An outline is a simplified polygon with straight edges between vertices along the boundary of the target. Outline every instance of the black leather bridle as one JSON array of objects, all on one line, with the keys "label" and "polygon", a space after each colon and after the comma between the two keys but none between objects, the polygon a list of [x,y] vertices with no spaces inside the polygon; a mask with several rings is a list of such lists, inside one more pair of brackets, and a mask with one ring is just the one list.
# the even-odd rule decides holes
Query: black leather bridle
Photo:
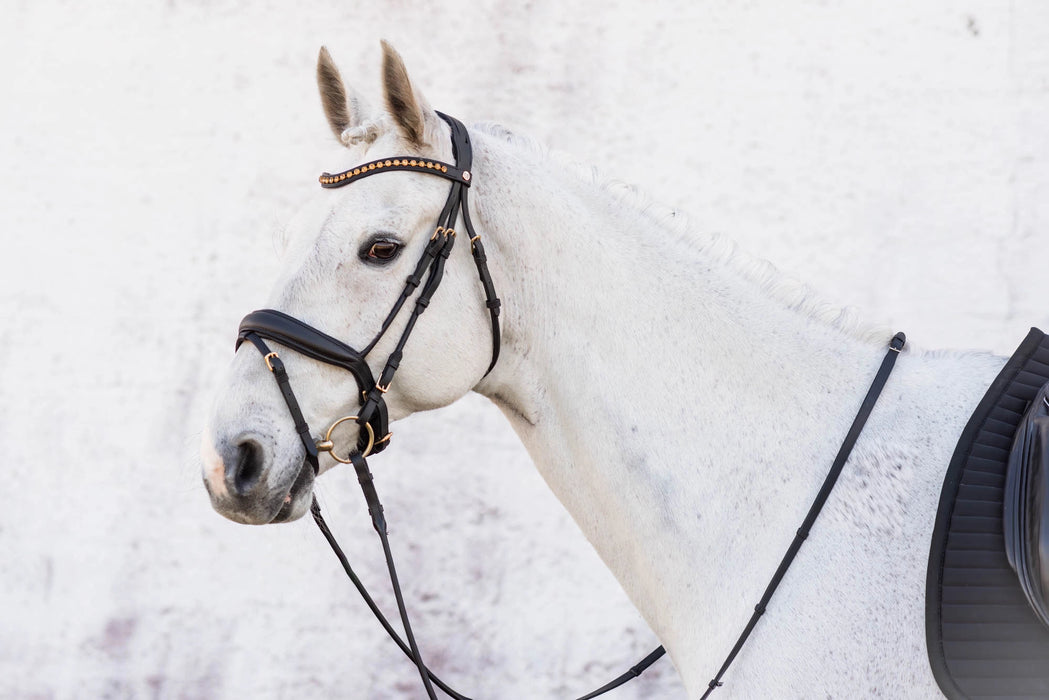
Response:
[{"label": "black leather bridle", "polygon": [[[392,585],[408,643],[403,642],[359,580],[324,521],[315,497],[311,505],[311,514],[362,597],[393,640],[415,662],[429,698],[437,699],[430,680],[456,700],[469,700],[442,681],[426,667],[415,641],[403,600],[388,539],[385,520],[366,458],[389,446],[388,412],[383,395],[387,392],[402,359],[404,348],[421,314],[425,311],[442,279],[444,267],[457,237],[455,226],[461,212],[490,315],[492,335],[492,357],[485,376],[496,366],[500,351],[499,302],[488,267],[481,237],[474,232],[469,213],[468,193],[471,182],[472,149],[466,127],[453,117],[437,112],[450,127],[455,164],[411,156],[381,159],[335,174],[325,173],[319,178],[322,188],[337,188],[378,173],[392,171],[411,171],[436,175],[453,183],[434,230],[415,268],[373,340],[361,351],[283,312],[267,309],[254,311],[241,320],[236,348],[248,340],[261,354],[277,382],[315,475],[319,472],[319,452],[327,450],[336,461],[353,465],[365,496],[374,527],[382,543]],[[281,357],[266,344],[266,338],[307,356],[350,372],[355,378],[361,403],[356,415],[342,417],[333,423],[322,440],[315,440],[298,404]],[[402,334],[376,380],[365,359],[391,326],[398,314],[421,285],[420,291]],[[580,700],[596,697],[636,677],[665,653],[661,646],[628,671]],[[355,447],[344,457],[337,455],[332,437],[335,427],[353,421],[359,427]]]},{"label": "black leather bridle", "polygon": [[[291,411],[311,465],[318,471],[318,450],[327,450],[339,462],[350,463],[350,459],[337,456],[330,435],[335,426],[353,419],[359,426],[357,449],[364,457],[382,451],[389,444],[388,413],[383,396],[389,388],[402,358],[404,349],[418,319],[428,306],[443,277],[444,268],[457,236],[454,226],[461,211],[491,318],[492,338],[492,358],[486,374],[495,366],[500,353],[499,302],[490,273],[482,241],[474,230],[469,216],[468,193],[471,177],[472,150],[466,128],[460,121],[441,114],[451,127],[456,166],[431,159],[404,157],[377,160],[337,174],[324,173],[319,179],[323,188],[337,188],[378,173],[390,171],[411,171],[428,173],[452,181],[452,186],[435,228],[412,274],[408,276],[403,289],[372,341],[360,351],[287,314],[272,309],[258,310],[247,315],[240,324],[237,347],[246,339],[257,348],[274,374]],[[299,409],[278,354],[270,350],[263,339],[270,339],[312,358],[349,371],[355,378],[362,400],[356,416],[349,416],[334,423],[324,440],[315,442]],[[385,334],[408,300],[422,284],[421,289],[407,323],[376,381],[365,359]]]},{"label": "black leather bridle", "polygon": [[[486,377],[498,360],[500,349],[499,305],[481,241],[470,221],[467,195],[471,180],[472,150],[466,127],[456,119],[438,112],[450,126],[455,164],[409,156],[376,160],[337,174],[323,173],[319,180],[323,188],[338,188],[382,171],[412,171],[433,174],[452,181],[451,191],[421,258],[375,338],[361,352],[299,320],[276,310],[258,310],[245,317],[240,324],[237,347],[247,340],[259,350],[277,382],[306,451],[306,460],[317,475],[319,451],[328,451],[336,461],[353,465],[364,494],[373,525],[381,541],[407,644],[398,635],[355,574],[323,518],[315,497],[311,505],[311,514],[355,587],[391,638],[414,661],[430,700],[436,700],[434,684],[456,700],[469,700],[442,681],[426,667],[413,635],[392,557],[384,515],[366,458],[389,446],[388,412],[383,398],[399,366],[407,340],[440,283],[456,236],[455,225],[461,211],[491,318],[493,351]],[[315,441],[292,390],[283,362],[263,339],[275,341],[309,357],[345,369],[354,375],[362,402],[357,414],[336,420],[322,439]],[[723,684],[720,680],[745,644],[807,536],[833,488],[905,344],[904,333],[898,333],[891,339],[888,351],[817,496],[747,624],[719,671],[709,683],[702,700]],[[423,285],[402,335],[376,381],[365,359],[393,323],[400,310],[419,286]],[[666,653],[661,645],[625,673],[577,700],[591,700],[635,678]],[[353,421],[359,426],[356,447],[344,458],[336,454],[331,435],[337,426]]]}]

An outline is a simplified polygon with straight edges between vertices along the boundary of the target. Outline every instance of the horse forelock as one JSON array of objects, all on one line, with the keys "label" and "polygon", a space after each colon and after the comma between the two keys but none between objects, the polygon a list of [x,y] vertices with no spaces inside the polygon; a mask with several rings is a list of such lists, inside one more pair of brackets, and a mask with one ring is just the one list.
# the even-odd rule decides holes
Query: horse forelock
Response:
[{"label": "horse forelock", "polygon": [[377,117],[369,119],[356,126],[345,129],[340,135],[341,142],[348,147],[353,147],[362,144],[370,144],[377,140],[380,135],[389,131],[391,127],[387,116],[383,114]]}]

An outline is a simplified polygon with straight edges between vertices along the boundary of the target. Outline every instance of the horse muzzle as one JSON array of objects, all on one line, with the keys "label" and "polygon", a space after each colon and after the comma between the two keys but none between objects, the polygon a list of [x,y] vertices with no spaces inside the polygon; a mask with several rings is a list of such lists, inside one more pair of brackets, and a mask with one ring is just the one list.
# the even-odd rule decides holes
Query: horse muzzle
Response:
[{"label": "horse muzzle", "polygon": [[215,447],[205,442],[203,449],[205,463],[204,482],[214,509],[226,518],[242,524],[265,524],[291,521],[301,517],[309,507],[315,473],[308,460],[302,460],[297,471],[289,478],[275,480],[272,473],[273,462],[259,441],[247,437],[235,442]]}]

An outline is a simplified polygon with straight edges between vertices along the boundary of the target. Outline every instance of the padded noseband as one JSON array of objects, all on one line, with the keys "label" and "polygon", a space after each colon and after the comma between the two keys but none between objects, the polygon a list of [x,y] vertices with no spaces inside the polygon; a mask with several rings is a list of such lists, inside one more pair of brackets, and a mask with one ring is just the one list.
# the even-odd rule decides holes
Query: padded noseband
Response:
[{"label": "padded noseband", "polygon": [[[282,366],[280,373],[275,368],[276,357],[261,339],[266,338],[290,348],[310,358],[347,370],[354,376],[359,393],[363,396],[376,385],[370,368],[362,355],[350,346],[285,313],[270,309],[253,311],[240,322],[236,349],[247,339],[267,358],[267,364],[275,374],[280,389],[290,410],[314,471],[319,471],[319,464],[316,460],[316,445],[298,406]],[[371,453],[381,452],[389,443],[388,412],[385,402],[379,401],[369,413],[358,422],[370,425],[373,445]],[[366,431],[362,430],[356,448],[363,451],[366,446]],[[382,439],[376,442],[376,436]]]},{"label": "padded noseband", "polygon": [[318,330],[291,316],[277,310],[258,310],[249,314],[241,321],[237,344],[238,349],[247,334],[254,333],[289,347],[306,356],[350,371],[355,376],[359,391],[364,391],[374,386],[374,381],[370,368],[361,354],[348,345]]}]

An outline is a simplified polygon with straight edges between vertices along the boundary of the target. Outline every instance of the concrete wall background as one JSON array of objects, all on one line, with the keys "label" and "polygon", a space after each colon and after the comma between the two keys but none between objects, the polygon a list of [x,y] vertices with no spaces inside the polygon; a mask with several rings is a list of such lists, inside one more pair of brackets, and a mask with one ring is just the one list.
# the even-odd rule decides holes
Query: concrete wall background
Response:
[{"label": "concrete wall background", "polygon": [[[217,3],[7,3],[0,29],[0,235],[0,446],[10,497],[0,512],[0,697],[419,698],[412,668],[380,634],[310,523],[247,529],[213,514],[199,480],[196,449],[211,387],[228,360],[237,320],[262,299],[276,268],[273,232],[313,187],[328,138],[311,75],[319,43],[329,44],[346,77],[377,100],[378,38],[392,40],[432,104],[465,120],[501,120],[691,213],[698,229],[720,231],[870,318],[906,330],[915,344],[1012,350],[1029,325],[1049,325],[1049,20],[1049,7],[1037,0],[869,3],[856,0],[522,3],[318,2],[303,10],[242,0]],[[564,697],[591,689],[632,664],[657,643],[538,476],[499,413],[476,396],[443,411],[414,417],[397,428],[398,445],[376,465],[408,598],[427,658],[452,684],[480,697]],[[332,472],[317,488],[333,527],[381,604],[392,610],[380,555],[350,474]],[[671,665],[663,662],[617,697],[682,697]]]}]

